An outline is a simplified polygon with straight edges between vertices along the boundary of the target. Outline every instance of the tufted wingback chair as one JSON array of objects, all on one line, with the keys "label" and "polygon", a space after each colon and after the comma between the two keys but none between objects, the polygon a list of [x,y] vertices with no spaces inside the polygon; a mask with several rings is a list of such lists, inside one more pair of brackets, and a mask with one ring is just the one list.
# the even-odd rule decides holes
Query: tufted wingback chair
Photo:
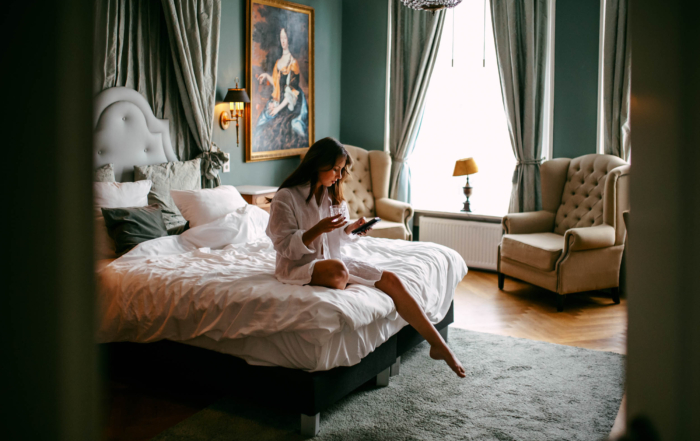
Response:
[{"label": "tufted wingback chair", "polygon": [[499,289],[503,289],[505,275],[531,283],[559,294],[557,307],[558,311],[563,311],[565,294],[612,288],[614,302],[619,303],[619,274],[626,232],[622,213],[629,209],[628,188],[629,165],[621,159],[610,155],[591,154],[572,159],[561,158],[548,161],[541,165],[542,211],[507,214],[502,221],[504,234],[498,249],[498,277]]},{"label": "tufted wingback chair", "polygon": [[348,145],[344,145],[354,163],[349,170],[350,175],[344,184],[343,190],[348,206],[351,222],[363,216],[368,218],[377,216],[381,218],[382,222],[377,223],[370,232],[369,236],[382,238],[412,240],[412,234],[409,229],[408,224],[414,213],[413,209],[410,204],[388,198],[391,163],[391,157],[383,151],[368,151],[361,148]]}]

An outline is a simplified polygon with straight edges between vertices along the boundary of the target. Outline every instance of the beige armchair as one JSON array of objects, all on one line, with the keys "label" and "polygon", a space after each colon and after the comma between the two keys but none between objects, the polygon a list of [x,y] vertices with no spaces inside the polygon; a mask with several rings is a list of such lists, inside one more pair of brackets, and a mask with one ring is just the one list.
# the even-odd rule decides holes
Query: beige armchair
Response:
[{"label": "beige armchair", "polygon": [[502,221],[504,235],[498,249],[498,279],[499,289],[503,289],[505,275],[545,288],[558,294],[557,311],[563,311],[565,294],[611,288],[615,303],[619,303],[619,275],[626,234],[623,212],[629,209],[629,165],[620,158],[608,155],[591,154],[572,159],[561,158],[548,161],[541,165],[542,211],[507,214]]},{"label": "beige armchair", "polygon": [[370,232],[369,236],[382,238],[412,240],[412,234],[408,224],[414,213],[413,209],[410,204],[388,198],[391,164],[391,157],[383,151],[370,151],[357,147],[344,145],[353,161],[349,178],[345,181],[343,191],[347,202],[351,221],[363,216],[368,218],[377,216],[381,218],[382,222],[377,223]]}]

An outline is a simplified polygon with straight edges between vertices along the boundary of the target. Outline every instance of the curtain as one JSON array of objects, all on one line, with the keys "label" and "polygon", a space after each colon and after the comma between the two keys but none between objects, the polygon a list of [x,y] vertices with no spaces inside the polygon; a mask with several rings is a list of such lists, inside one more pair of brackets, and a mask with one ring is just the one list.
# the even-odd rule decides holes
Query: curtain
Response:
[{"label": "curtain", "polygon": [[628,0],[607,0],[606,5],[604,29],[603,55],[604,59],[603,84],[604,148],[604,153],[617,156],[629,162],[631,150],[630,129],[630,88],[631,66],[631,43],[628,37]]},{"label": "curtain", "polygon": [[220,184],[218,172],[222,165],[223,153],[216,148],[212,138],[215,100],[215,91],[219,44],[221,0],[162,0],[169,36],[176,77],[188,125],[201,152],[203,181],[202,187],[213,187]]},{"label": "curtain", "polygon": [[541,210],[540,168],[543,136],[542,124],[544,101],[545,59],[547,39],[547,0],[491,0],[492,20],[503,102],[512,146],[517,162],[512,181],[513,185],[510,202],[509,213]]},{"label": "curtain", "polygon": [[191,159],[198,149],[187,124],[185,111],[182,105],[171,54],[165,19],[160,2],[153,0],[98,0],[96,4],[96,15],[93,90],[95,94],[105,89],[120,86],[135,89],[147,99],[156,117],[169,120],[171,140],[176,155],[182,160]]},{"label": "curtain", "polygon": [[434,14],[416,10],[403,6],[400,0],[393,0],[391,4],[390,17],[391,21],[390,74],[390,121],[389,148],[392,159],[392,165],[390,181],[390,198],[410,203],[410,171],[407,161],[414,148],[423,113],[425,100],[436,57],[438,52],[445,16],[444,10]]}]

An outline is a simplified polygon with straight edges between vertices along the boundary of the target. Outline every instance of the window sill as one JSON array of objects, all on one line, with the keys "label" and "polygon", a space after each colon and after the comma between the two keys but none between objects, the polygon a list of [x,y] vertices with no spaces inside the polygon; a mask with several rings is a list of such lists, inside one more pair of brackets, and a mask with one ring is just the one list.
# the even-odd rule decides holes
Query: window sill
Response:
[{"label": "window sill", "polygon": [[420,226],[420,217],[423,216],[441,218],[490,223],[499,223],[500,225],[503,216],[494,215],[475,212],[466,212],[454,210],[455,211],[447,210],[431,210],[414,208],[414,226]]}]

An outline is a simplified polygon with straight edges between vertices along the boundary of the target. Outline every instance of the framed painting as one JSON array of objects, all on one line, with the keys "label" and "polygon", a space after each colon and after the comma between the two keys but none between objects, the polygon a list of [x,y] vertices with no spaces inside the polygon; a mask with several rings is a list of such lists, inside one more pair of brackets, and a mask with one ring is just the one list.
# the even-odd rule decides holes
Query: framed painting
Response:
[{"label": "framed painting", "polygon": [[301,155],[314,141],[314,8],[279,0],[247,0],[247,67],[246,84],[251,97],[246,122],[246,162],[269,160]]}]

